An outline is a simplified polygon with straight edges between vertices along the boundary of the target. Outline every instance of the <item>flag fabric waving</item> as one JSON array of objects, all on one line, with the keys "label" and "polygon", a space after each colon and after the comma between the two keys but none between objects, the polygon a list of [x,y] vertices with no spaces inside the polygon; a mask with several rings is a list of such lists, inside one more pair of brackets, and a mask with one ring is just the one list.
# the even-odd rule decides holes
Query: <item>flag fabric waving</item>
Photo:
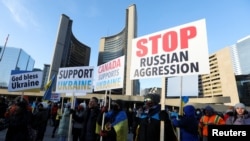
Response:
[{"label": "flag fabric waving", "polygon": [[52,88],[54,84],[55,80],[55,75],[53,75],[49,82],[45,85],[45,92],[43,98],[43,100],[50,100],[52,93]]}]

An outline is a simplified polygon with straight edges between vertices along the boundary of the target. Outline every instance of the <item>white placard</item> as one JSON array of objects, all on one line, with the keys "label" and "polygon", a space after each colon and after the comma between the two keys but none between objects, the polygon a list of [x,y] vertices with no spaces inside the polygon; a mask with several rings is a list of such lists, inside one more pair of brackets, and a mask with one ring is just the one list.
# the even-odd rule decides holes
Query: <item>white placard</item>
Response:
[{"label": "white placard", "polygon": [[92,92],[93,88],[94,71],[94,67],[84,66],[80,67],[75,67],[59,68],[58,74],[57,74],[56,93],[81,93]]},{"label": "white placard", "polygon": [[16,91],[25,91],[37,89],[39,91],[40,91],[42,80],[42,72],[40,71],[28,72],[20,71],[20,73],[16,71],[15,74],[11,74],[9,83],[8,90],[9,92]]},{"label": "white placard", "polygon": [[200,74],[207,74],[210,72],[209,67],[209,57],[207,41],[207,36],[205,19],[204,19],[186,24],[161,31],[140,37],[132,40],[132,53],[131,58],[132,62],[131,65],[130,78],[133,79],[152,78],[161,77],[178,76]]},{"label": "white placard", "polygon": [[97,71],[97,75],[96,79],[97,79],[94,86],[96,88],[93,90],[97,91],[104,90],[108,90],[120,88],[123,88],[124,70],[125,58],[124,56],[121,56],[106,63],[99,66],[98,65]]}]

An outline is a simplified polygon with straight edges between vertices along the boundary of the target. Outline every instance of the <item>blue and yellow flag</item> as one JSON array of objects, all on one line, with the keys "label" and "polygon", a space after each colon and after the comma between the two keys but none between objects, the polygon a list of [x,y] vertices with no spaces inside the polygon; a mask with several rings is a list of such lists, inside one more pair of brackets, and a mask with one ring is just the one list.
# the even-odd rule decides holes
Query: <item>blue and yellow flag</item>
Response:
[{"label": "blue and yellow flag", "polygon": [[189,99],[189,97],[187,96],[182,96],[181,99],[181,103],[179,113],[181,115],[183,115],[183,108],[186,103],[188,103]]},{"label": "blue and yellow flag", "polygon": [[183,107],[187,102],[188,104],[189,98],[188,96],[182,96],[181,101],[182,99],[182,103]]},{"label": "blue and yellow flag", "polygon": [[55,82],[55,75],[53,75],[51,79],[49,81],[45,86],[45,94],[44,92],[43,100],[50,100],[51,98],[52,92],[52,88]]}]

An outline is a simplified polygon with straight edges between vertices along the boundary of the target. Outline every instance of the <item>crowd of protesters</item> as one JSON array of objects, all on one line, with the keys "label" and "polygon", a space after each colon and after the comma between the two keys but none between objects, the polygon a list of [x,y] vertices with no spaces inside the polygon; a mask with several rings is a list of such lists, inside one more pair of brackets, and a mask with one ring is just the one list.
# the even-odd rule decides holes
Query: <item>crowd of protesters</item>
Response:
[{"label": "crowd of protesters", "polygon": [[71,102],[64,103],[47,101],[45,102],[40,99],[36,99],[34,102],[30,102],[28,96],[19,96],[9,102],[4,98],[0,96],[0,120],[1,128],[7,128],[5,139],[5,141],[43,141],[48,123],[53,126],[53,130],[51,134],[51,138],[56,138],[60,141],[66,141],[71,132],[72,141],[128,141],[127,135],[130,133],[133,134],[133,141],[152,141],[150,140],[160,141],[162,136],[160,136],[161,130],[161,123],[164,122],[164,141],[208,141],[208,125],[250,125],[250,115],[243,103],[238,103],[230,107],[224,113],[218,113],[210,104],[200,109],[188,104],[183,107],[181,114],[176,109],[170,110],[169,109],[161,110],[160,99],[160,95],[156,94],[145,94],[143,104],[137,107],[125,107],[124,101],[120,100],[112,100],[112,98],[106,97],[101,104],[96,97],[91,97],[87,103],[83,102],[76,105],[72,108]]}]

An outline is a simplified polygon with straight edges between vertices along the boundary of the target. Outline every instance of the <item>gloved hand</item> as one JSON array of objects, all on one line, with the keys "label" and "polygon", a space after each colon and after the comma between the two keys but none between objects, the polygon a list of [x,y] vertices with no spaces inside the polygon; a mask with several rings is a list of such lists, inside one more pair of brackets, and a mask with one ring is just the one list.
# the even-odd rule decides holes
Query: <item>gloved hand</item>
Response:
[{"label": "gloved hand", "polygon": [[107,112],[108,111],[108,107],[107,106],[103,106],[101,109],[101,113]]},{"label": "gloved hand", "polygon": [[168,111],[162,110],[161,110],[159,114],[159,116],[160,120],[165,121],[168,117],[169,119],[169,116],[167,112]]},{"label": "gloved hand", "polygon": [[103,137],[107,136],[107,131],[103,130],[101,130],[99,134],[99,135]]}]

